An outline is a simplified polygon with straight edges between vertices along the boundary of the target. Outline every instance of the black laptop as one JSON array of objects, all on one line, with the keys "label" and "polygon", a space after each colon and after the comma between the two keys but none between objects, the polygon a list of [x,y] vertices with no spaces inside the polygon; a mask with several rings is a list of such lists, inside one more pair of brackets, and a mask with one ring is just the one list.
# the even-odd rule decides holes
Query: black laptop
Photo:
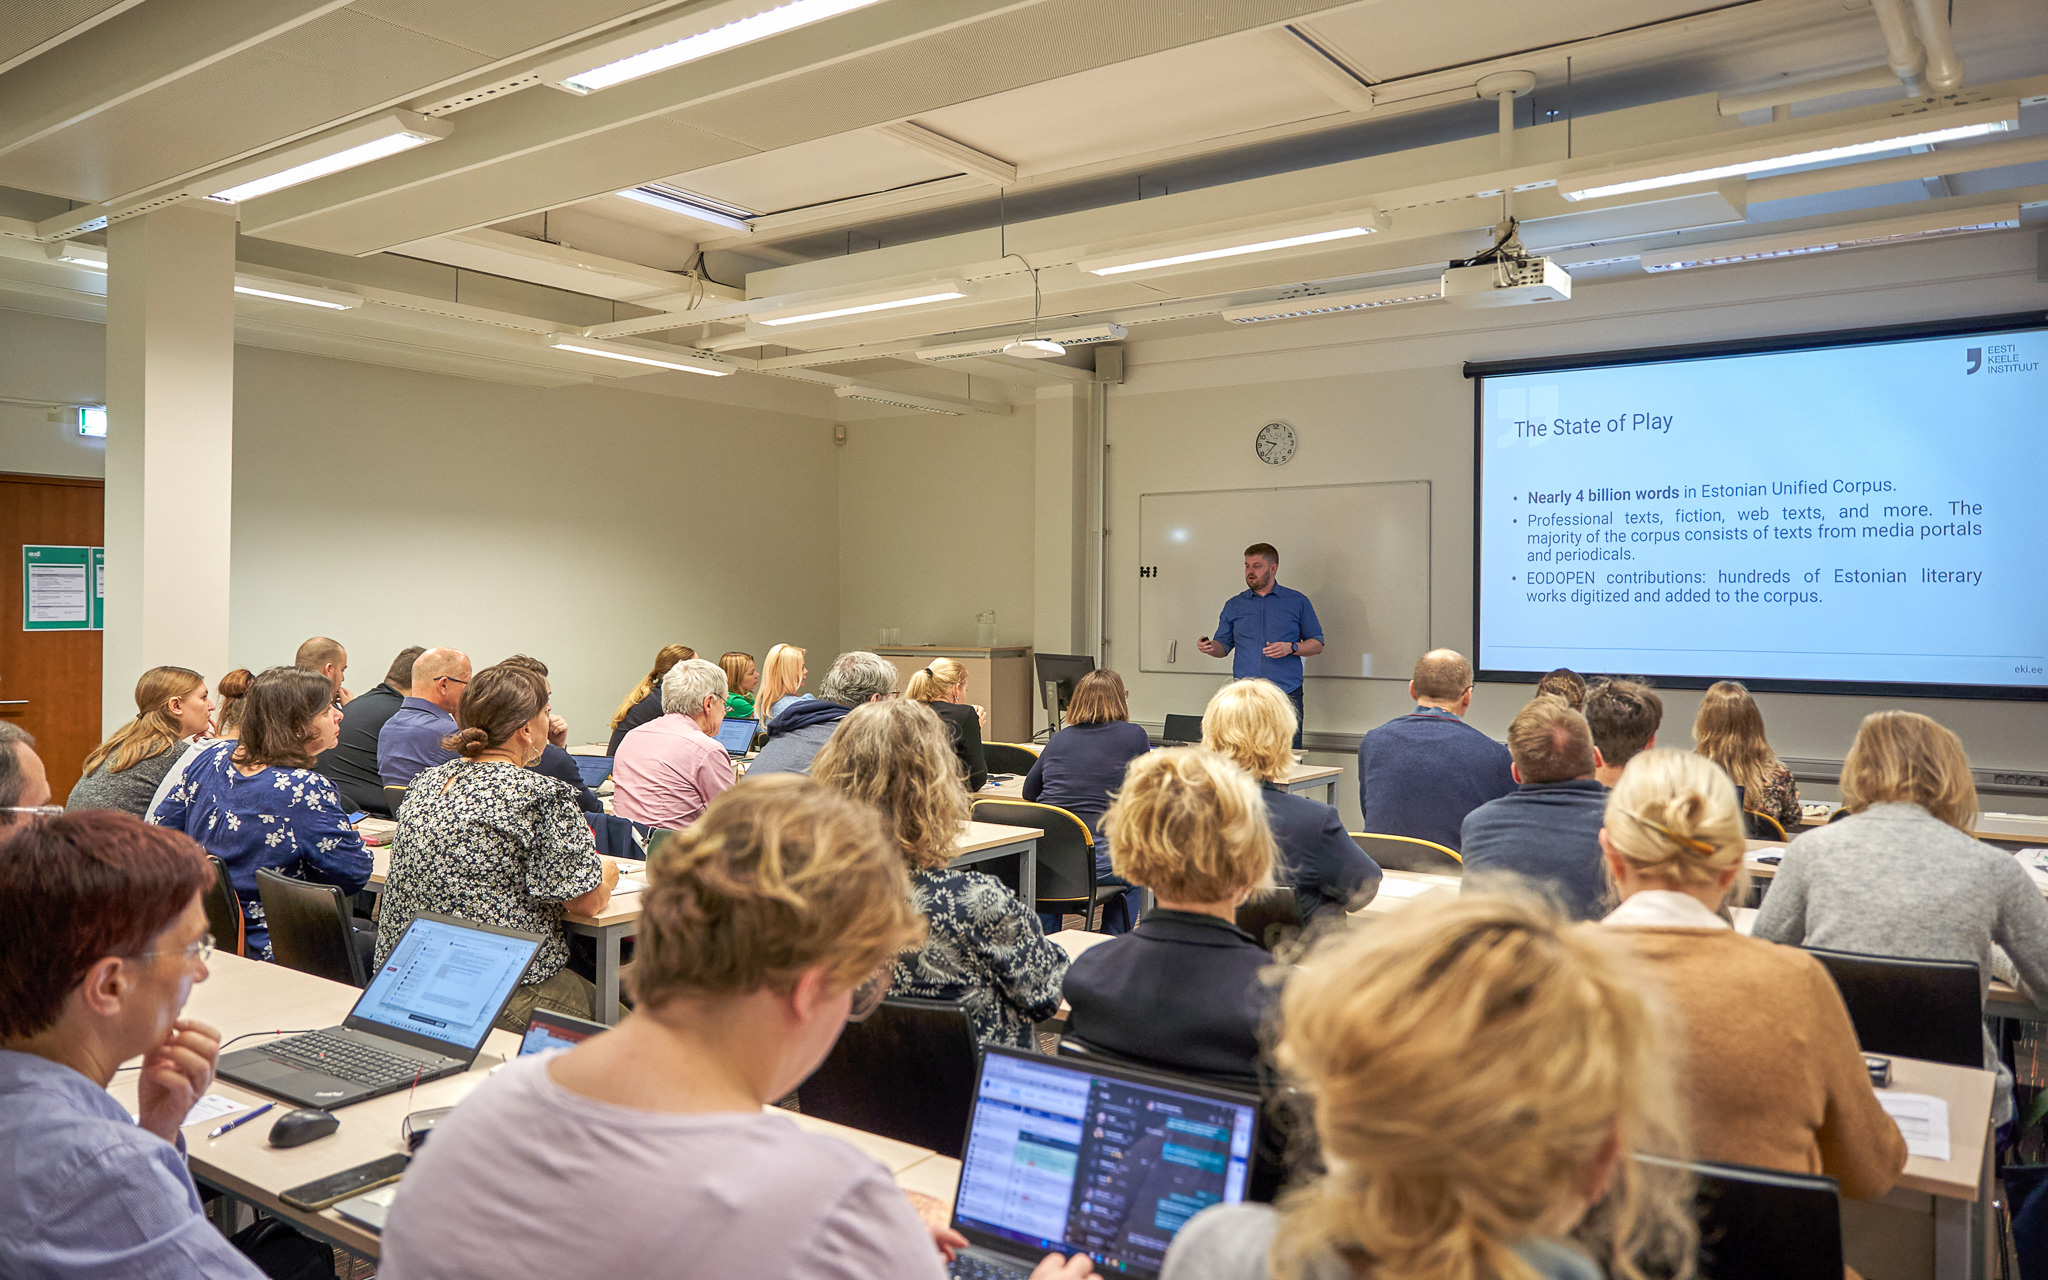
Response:
[{"label": "black laptop", "polygon": [[1161,735],[1162,741],[1178,744],[1199,744],[1202,739],[1203,717],[1198,715],[1169,714],[1165,716]]},{"label": "black laptop", "polygon": [[988,1045],[985,1051],[966,1140],[951,1225],[972,1242],[951,1264],[952,1277],[998,1280],[1027,1277],[1045,1252],[1087,1253],[1101,1275],[1158,1276],[1167,1247],[1187,1219],[1212,1204],[1243,1201],[1257,1136],[1258,1100],[1253,1096],[1160,1074]]},{"label": "black laptop", "polygon": [[330,1110],[468,1070],[543,941],[541,936],[424,913],[412,921],[341,1026],[294,1036],[221,1056],[217,1076],[304,1106]]}]

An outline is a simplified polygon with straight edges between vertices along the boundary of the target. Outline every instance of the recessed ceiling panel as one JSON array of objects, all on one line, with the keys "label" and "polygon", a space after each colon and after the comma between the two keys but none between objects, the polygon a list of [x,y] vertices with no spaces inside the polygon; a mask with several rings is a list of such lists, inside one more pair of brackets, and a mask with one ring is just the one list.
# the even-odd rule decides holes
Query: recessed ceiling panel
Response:
[{"label": "recessed ceiling panel", "polygon": [[1718,6],[1698,0],[1630,0],[1624,5],[1611,0],[1467,0],[1421,5],[1402,0],[1371,0],[1314,16],[1306,21],[1334,50],[1375,80],[1391,79],[1468,64],[1671,19]]},{"label": "recessed ceiling panel", "polygon": [[499,59],[561,39],[648,8],[649,0],[576,0],[572,5],[556,0],[358,0],[349,8],[425,36]]},{"label": "recessed ceiling panel", "polygon": [[85,25],[103,20],[113,13],[133,6],[139,0],[9,0],[4,9],[5,21],[0,23],[0,71],[29,52],[66,37]]},{"label": "recessed ceiling panel", "polygon": [[770,153],[754,155],[663,179],[675,185],[761,215],[852,197],[950,176],[961,171],[938,159],[873,133],[855,132],[803,143]]}]

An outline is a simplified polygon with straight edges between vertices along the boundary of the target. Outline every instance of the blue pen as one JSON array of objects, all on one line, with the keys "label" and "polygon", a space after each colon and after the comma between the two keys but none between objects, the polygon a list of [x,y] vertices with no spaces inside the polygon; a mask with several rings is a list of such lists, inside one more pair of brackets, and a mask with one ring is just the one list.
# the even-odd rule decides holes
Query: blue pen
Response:
[{"label": "blue pen", "polygon": [[217,1138],[245,1123],[260,1116],[273,1108],[275,1103],[265,1103],[243,1115],[211,1130],[208,1135],[209,1139]]}]

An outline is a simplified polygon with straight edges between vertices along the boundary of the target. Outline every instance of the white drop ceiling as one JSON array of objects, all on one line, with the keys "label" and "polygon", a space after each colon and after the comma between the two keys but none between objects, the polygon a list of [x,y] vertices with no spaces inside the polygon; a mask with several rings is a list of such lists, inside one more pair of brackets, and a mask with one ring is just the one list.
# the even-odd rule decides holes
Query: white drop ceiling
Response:
[{"label": "white drop ceiling", "polygon": [[[1488,244],[1502,198],[1476,195],[1648,147],[1675,159],[1769,124],[1768,108],[1731,118],[1718,99],[1886,65],[1874,0],[1440,0],[1428,5],[1378,0],[892,0],[582,97],[537,83],[533,68],[699,6],[690,0],[41,0],[0,24],[0,306],[90,315],[104,291],[103,275],[49,261],[43,244],[176,199],[210,173],[396,107],[433,115],[453,128],[449,138],[241,205],[243,269],[365,290],[366,305],[342,314],[243,300],[249,341],[533,383],[618,376],[645,390],[725,399],[768,376],[827,415],[847,411],[829,390],[849,382],[936,389],[914,347],[1049,324],[1118,322],[1154,332],[1231,331],[1217,312],[1293,289],[1330,290],[1418,278]],[[1516,197],[1527,243],[1573,261],[1583,290],[1630,275],[1644,249],[1740,237],[1780,219],[1870,220],[1990,195],[2018,200],[2031,228],[2048,202],[2048,25],[2036,0],[1954,0],[1952,38],[1968,75],[1960,95],[2026,99],[2016,132],[1831,169],[1567,207],[1547,186]],[[1348,204],[1385,210],[1386,230],[1356,240],[1105,279],[1075,269],[1080,256],[1342,209]],[[539,336],[566,326],[596,336],[715,348],[747,372],[717,381],[548,350]],[[747,313],[944,278],[973,281],[971,298],[777,330],[750,323]],[[756,214],[750,233],[733,233],[613,195],[658,181]],[[1086,348],[1063,364],[976,359],[977,397],[1028,397],[1033,386],[1085,376]],[[1814,125],[1909,104],[1895,82],[1791,104]],[[1482,76],[1531,72],[1536,89],[1517,104],[1514,152],[1503,163]],[[884,130],[907,123],[970,150],[970,164],[906,142]]]}]

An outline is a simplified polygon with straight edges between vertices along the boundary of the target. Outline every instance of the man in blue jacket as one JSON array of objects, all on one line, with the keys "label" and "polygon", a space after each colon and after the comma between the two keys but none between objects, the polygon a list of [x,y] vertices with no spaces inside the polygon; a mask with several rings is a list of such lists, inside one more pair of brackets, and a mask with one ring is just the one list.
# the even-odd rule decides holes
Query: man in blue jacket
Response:
[{"label": "man in blue jacket", "polygon": [[1500,876],[1518,876],[1553,897],[1574,920],[1596,920],[1605,914],[1608,894],[1599,842],[1609,791],[1594,775],[1603,761],[1585,717],[1558,697],[1538,696],[1519,713],[1507,732],[1517,790],[1474,809],[1462,824],[1463,888],[1481,889]]},{"label": "man in blue jacket", "polygon": [[1223,657],[1235,651],[1233,679],[1265,678],[1286,693],[1297,713],[1293,746],[1300,749],[1305,722],[1303,657],[1318,655],[1324,648],[1323,631],[1308,596],[1277,583],[1278,550],[1263,541],[1244,549],[1244,573],[1247,590],[1230,598],[1222,609],[1214,636],[1198,638],[1197,649],[1211,657]]},{"label": "man in blue jacket", "polygon": [[1426,653],[1417,663],[1408,689],[1417,710],[1369,731],[1358,750],[1361,805],[1365,832],[1421,838],[1458,851],[1461,825],[1471,810],[1516,788],[1508,749],[1463,721],[1472,701],[1472,665],[1456,651],[1440,649]]}]

